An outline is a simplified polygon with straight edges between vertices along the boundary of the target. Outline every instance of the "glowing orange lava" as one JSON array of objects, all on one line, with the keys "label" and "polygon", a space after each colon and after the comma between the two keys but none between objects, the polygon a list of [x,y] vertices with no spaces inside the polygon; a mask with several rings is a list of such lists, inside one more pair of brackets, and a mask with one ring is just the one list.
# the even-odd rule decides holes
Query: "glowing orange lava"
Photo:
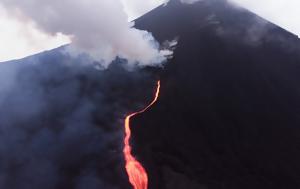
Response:
[{"label": "glowing orange lava", "polygon": [[131,136],[130,121],[131,118],[148,110],[158,99],[160,91],[160,81],[158,81],[155,96],[153,100],[148,106],[141,110],[133,113],[127,116],[125,120],[125,133],[126,135],[124,141],[125,146],[124,147],[123,152],[125,157],[126,165],[126,169],[129,179],[130,182],[134,188],[135,189],[147,189],[148,187],[148,177],[147,173],[141,163],[137,161],[131,152],[130,140]]}]

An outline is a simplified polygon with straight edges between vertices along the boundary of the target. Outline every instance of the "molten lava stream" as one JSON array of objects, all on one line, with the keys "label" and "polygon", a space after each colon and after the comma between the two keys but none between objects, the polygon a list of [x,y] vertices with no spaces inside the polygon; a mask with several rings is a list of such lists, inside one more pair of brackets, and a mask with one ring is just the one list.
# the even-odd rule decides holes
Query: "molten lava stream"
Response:
[{"label": "molten lava stream", "polygon": [[127,116],[125,120],[125,133],[126,135],[124,141],[124,147],[123,152],[125,157],[126,165],[126,169],[129,179],[130,182],[134,188],[135,189],[147,189],[148,187],[148,177],[147,173],[141,163],[135,159],[135,158],[132,154],[131,150],[130,141],[131,136],[130,121],[131,118],[148,110],[158,99],[160,91],[160,81],[158,81],[155,96],[153,100],[148,106],[141,110],[133,113]]}]

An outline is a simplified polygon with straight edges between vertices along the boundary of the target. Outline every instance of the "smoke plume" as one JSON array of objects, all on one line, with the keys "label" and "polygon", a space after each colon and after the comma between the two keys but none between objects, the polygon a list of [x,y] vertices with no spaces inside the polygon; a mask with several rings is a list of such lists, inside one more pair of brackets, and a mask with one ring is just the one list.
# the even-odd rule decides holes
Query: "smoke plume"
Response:
[{"label": "smoke plume", "polygon": [[79,54],[86,53],[106,67],[117,57],[128,60],[129,63],[143,65],[152,65],[159,64],[164,61],[171,52],[167,50],[160,50],[159,45],[152,36],[151,33],[134,28],[134,23],[129,23],[127,15],[124,10],[121,0],[76,0],[78,1],[68,0],[63,1],[57,0],[29,0],[25,1],[21,0],[1,0],[0,2],[7,10],[25,21],[33,21],[40,30],[52,34],[62,33],[71,37],[72,41],[71,52],[77,52],[74,54]]}]

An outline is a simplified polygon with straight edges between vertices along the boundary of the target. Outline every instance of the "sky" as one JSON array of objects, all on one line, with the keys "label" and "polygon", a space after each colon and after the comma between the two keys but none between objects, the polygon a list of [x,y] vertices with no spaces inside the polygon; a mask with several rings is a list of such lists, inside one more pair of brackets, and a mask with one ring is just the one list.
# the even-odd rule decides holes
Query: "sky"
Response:
[{"label": "sky", "polygon": [[[25,21],[17,16],[12,16],[12,9],[2,6],[6,2],[11,2],[13,1],[0,0],[0,21],[1,25],[0,30],[0,62],[9,60],[22,58],[34,54],[57,47],[71,42],[70,35],[64,35],[60,33],[51,32],[53,33],[46,32],[37,26],[36,23],[29,19]],[[297,10],[300,5],[300,0],[230,0],[235,4],[242,6],[252,11],[270,21],[299,36],[300,36],[300,11]],[[128,16],[128,20],[132,20],[165,2],[165,0],[121,0],[124,6],[124,9]],[[126,58],[126,53],[131,53],[132,56],[132,52],[121,52]],[[139,44],[144,45],[145,49],[150,48],[145,44],[141,43]],[[127,29],[124,26],[123,29]],[[159,51],[154,53],[160,53]]]}]

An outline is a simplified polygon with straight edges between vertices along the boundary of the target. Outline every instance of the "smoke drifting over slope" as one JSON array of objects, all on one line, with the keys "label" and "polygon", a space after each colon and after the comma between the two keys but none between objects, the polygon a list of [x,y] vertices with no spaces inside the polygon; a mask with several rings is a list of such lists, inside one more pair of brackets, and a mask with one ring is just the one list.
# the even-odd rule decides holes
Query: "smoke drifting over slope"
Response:
[{"label": "smoke drifting over slope", "polygon": [[128,23],[128,18],[120,0],[110,1],[112,0],[87,0],[79,0],[75,1],[69,0],[62,1],[58,0],[47,0],[43,1],[37,0],[30,0],[26,1],[20,0],[1,0],[0,3],[8,10],[16,15],[21,19],[25,19],[33,20],[37,27],[46,32],[51,34],[62,33],[71,37],[73,43],[72,48],[72,52],[82,53],[86,53],[106,67],[117,57],[126,59],[131,63],[142,65],[151,65],[158,64],[164,61],[171,52],[166,50],[160,50],[159,45],[152,36],[151,34],[146,31],[135,29],[133,23]]},{"label": "smoke drifting over slope", "polygon": [[58,51],[54,51],[16,62],[0,63],[0,188],[7,189],[96,189],[103,188],[107,189],[130,188],[124,166],[122,150],[123,144],[123,120],[130,108],[135,109],[144,104],[138,104],[145,101],[147,97],[151,98],[151,90],[154,84],[154,80],[150,74],[142,71],[127,71],[121,62],[113,63],[105,70],[100,71],[84,61],[71,59]]}]

